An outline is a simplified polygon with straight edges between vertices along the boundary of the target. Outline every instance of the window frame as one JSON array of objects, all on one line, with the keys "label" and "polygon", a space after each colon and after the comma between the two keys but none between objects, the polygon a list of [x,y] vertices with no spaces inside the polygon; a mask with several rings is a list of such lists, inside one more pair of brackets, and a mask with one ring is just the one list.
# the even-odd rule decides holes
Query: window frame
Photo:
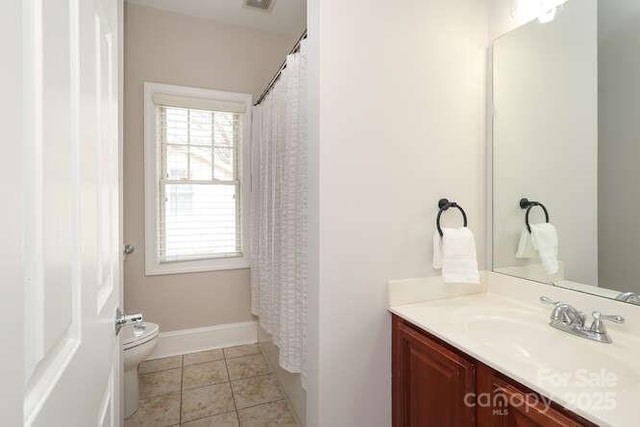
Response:
[{"label": "window frame", "polygon": [[[252,95],[248,94],[163,84],[144,81],[144,182],[145,248],[145,275],[149,276],[197,272],[242,269],[250,267],[249,260],[251,183],[250,152]],[[156,106],[153,100],[154,94],[162,94],[245,104],[242,123],[242,139],[238,152],[238,176],[241,195],[241,229],[242,257],[226,257],[179,261],[161,263],[158,257],[157,231],[159,215],[160,178],[159,174],[162,167],[159,160],[160,145],[157,136],[157,121]]]}]

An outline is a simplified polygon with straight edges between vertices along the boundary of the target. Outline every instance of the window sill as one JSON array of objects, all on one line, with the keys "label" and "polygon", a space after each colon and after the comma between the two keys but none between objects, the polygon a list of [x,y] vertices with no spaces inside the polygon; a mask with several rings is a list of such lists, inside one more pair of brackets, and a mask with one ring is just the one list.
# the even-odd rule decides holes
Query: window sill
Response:
[{"label": "window sill", "polygon": [[148,263],[145,267],[145,275],[149,276],[179,274],[205,272],[245,269],[251,267],[246,258],[232,258],[230,259],[219,259],[207,260],[189,261],[170,263],[160,264],[153,261]]}]

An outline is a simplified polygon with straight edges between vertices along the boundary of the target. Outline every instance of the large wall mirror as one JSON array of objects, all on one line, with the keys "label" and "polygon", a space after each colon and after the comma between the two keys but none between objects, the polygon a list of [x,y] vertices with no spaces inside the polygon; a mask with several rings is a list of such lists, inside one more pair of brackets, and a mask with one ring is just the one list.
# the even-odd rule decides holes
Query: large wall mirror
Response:
[{"label": "large wall mirror", "polygon": [[493,266],[494,271],[633,303],[640,304],[640,0],[569,0],[543,19],[535,20],[497,39],[493,47]]}]

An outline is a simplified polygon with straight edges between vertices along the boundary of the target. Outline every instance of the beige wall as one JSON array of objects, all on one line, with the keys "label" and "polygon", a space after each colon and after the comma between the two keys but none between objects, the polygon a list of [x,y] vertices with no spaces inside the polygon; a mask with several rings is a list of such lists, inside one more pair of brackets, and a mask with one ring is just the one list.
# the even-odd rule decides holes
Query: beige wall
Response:
[{"label": "beige wall", "polygon": [[124,173],[124,230],[125,242],[135,245],[136,251],[125,260],[125,308],[127,312],[142,312],[147,320],[159,323],[162,332],[250,320],[249,301],[249,270],[236,270],[202,273],[155,276],[144,276],[143,132],[143,82],[147,81],[204,88],[259,94],[294,42],[294,38],[223,25],[209,20],[185,16],[127,4],[125,12],[125,42]]}]

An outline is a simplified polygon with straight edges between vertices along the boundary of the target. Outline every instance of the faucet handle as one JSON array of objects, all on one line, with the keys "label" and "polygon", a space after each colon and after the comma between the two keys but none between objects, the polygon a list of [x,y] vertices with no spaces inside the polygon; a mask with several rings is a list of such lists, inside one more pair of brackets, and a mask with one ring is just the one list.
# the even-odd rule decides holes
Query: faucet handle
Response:
[{"label": "faucet handle", "polygon": [[544,296],[540,296],[539,299],[542,303],[550,304],[552,305],[556,305],[561,304],[561,302],[556,300],[552,300],[551,298]]},{"label": "faucet handle", "polygon": [[623,316],[619,315],[605,315],[598,311],[594,311],[592,314],[594,320],[590,328],[591,331],[601,334],[606,334],[606,327],[602,320],[605,320],[620,324],[624,323],[625,320]]},{"label": "faucet handle", "polygon": [[605,315],[598,311],[594,311],[592,314],[594,318],[594,319],[599,320],[599,319],[611,321],[615,323],[620,323],[618,324],[624,323],[625,319],[623,316],[619,315]]}]

